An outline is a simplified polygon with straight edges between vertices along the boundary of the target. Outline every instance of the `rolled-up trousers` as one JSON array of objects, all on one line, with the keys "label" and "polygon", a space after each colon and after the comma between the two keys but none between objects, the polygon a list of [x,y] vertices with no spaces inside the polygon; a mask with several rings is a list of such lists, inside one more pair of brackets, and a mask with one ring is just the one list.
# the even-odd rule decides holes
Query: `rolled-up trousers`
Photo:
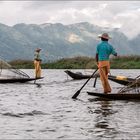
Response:
[{"label": "rolled-up trousers", "polygon": [[110,71],[110,65],[109,61],[99,61],[98,67],[99,69],[99,73],[102,84],[104,90],[104,94],[105,93],[111,92],[111,88],[108,80],[108,74]]},{"label": "rolled-up trousers", "polygon": [[40,67],[41,61],[34,60],[35,73],[35,77],[38,78],[42,77],[41,76],[41,65]]}]

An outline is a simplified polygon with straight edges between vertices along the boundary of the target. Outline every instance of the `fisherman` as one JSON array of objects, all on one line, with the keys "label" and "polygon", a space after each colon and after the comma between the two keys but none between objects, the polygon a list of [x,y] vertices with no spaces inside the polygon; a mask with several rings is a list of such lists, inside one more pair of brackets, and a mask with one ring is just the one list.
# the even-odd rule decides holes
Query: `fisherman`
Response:
[{"label": "fisherman", "polygon": [[111,92],[111,88],[108,80],[108,74],[110,71],[110,66],[109,57],[111,54],[115,56],[117,56],[117,53],[113,47],[108,42],[109,39],[111,39],[107,33],[104,33],[98,37],[101,38],[101,43],[98,44],[96,50],[96,60],[99,71],[100,79],[101,80],[105,95],[106,94],[110,92]]},{"label": "fisherman", "polygon": [[40,78],[41,76],[41,61],[42,61],[40,57],[40,53],[41,49],[39,48],[38,47],[35,51],[34,58],[34,62],[35,72],[35,76],[36,78]]}]

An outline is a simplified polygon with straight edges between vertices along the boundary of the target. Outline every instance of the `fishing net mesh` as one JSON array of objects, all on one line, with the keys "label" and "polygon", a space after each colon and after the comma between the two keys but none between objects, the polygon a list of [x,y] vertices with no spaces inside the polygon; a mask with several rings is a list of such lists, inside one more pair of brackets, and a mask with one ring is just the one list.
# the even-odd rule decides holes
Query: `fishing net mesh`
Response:
[{"label": "fishing net mesh", "polygon": [[27,74],[20,70],[13,67],[1,58],[0,59],[0,79],[6,79],[21,78],[29,78],[29,76]]},{"label": "fishing net mesh", "polygon": [[136,77],[134,81],[125,86],[120,89],[118,93],[138,93],[136,94],[140,93],[140,75]]}]

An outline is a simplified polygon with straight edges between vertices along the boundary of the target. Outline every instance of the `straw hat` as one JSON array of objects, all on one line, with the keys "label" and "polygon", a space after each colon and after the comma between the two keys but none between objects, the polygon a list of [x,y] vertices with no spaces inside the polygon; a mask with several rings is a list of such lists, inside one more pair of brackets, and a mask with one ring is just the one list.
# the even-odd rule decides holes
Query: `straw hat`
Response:
[{"label": "straw hat", "polygon": [[38,48],[34,51],[38,52],[42,49],[40,48]]},{"label": "straw hat", "polygon": [[110,37],[109,36],[107,33],[102,33],[104,34],[98,36],[99,38],[110,39],[112,38]]}]

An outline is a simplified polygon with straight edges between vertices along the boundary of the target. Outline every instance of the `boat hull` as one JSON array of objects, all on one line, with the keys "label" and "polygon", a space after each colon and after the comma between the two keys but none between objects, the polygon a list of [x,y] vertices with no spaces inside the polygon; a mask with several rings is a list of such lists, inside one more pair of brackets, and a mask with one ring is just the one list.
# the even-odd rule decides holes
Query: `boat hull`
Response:
[{"label": "boat hull", "polygon": [[0,83],[25,83],[26,82],[38,80],[44,78],[42,77],[38,78],[22,78],[8,79],[0,79]]},{"label": "boat hull", "polygon": [[81,73],[75,73],[68,70],[66,70],[65,73],[66,73],[72,78],[75,80],[87,79],[91,77],[91,75],[84,75]]},{"label": "boat hull", "polygon": [[135,79],[133,78],[127,78],[121,79],[117,78],[117,76],[108,75],[108,79],[119,84],[123,85],[127,85],[135,81]]},{"label": "boat hull", "polygon": [[138,94],[133,94],[133,93],[131,94],[127,94],[123,93],[125,94],[115,93],[111,93],[107,94],[94,92],[88,92],[87,91],[88,95],[104,98],[106,99],[121,100],[140,100],[140,93]]},{"label": "boat hull", "polygon": [[[120,78],[120,76],[118,79],[118,76],[108,75],[108,79],[112,81],[122,85],[126,85],[130,84],[130,83],[135,81],[135,79],[133,78],[126,78],[128,77],[124,78]],[[67,73],[69,76],[75,80],[78,80],[87,79],[91,77],[91,75],[84,75],[81,73],[75,73],[68,70],[66,70],[65,73]],[[100,77],[99,76],[99,74],[95,74],[92,78]]]}]

